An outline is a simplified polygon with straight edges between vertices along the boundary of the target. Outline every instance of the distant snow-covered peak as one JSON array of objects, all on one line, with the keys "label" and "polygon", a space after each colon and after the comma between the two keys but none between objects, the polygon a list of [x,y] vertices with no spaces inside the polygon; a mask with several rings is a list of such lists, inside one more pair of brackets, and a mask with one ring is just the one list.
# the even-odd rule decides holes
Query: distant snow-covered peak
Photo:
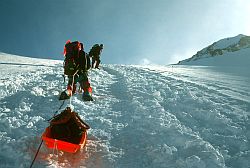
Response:
[{"label": "distant snow-covered peak", "polygon": [[[245,66],[246,62],[250,62],[250,36],[242,35],[244,34],[239,34],[238,36],[225,38],[218,41],[199,51],[194,55],[190,58],[181,61],[180,60],[178,64],[185,65],[185,64],[196,65],[222,65],[222,63],[225,63],[225,65],[240,65],[240,63],[244,63]],[[223,57],[218,57],[220,56],[225,56]]]},{"label": "distant snow-covered peak", "polygon": [[213,46],[214,49],[223,49],[228,47],[234,45],[238,44],[243,37],[248,37],[242,34],[240,34],[234,37],[227,38],[219,40],[219,41],[214,43]]}]

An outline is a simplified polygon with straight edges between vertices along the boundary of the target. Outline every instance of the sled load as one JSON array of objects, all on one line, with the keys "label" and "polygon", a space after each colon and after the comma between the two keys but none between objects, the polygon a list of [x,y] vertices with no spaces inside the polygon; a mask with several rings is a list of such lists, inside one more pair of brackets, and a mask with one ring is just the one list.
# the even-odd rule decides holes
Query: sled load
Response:
[{"label": "sled load", "polygon": [[63,111],[57,115],[50,121],[50,125],[46,129],[42,136],[42,138],[48,148],[52,148],[60,150],[71,153],[75,153],[86,145],[87,137],[87,130],[90,128],[89,125],[84,122],[76,112],[72,111],[70,107],[68,107]]}]

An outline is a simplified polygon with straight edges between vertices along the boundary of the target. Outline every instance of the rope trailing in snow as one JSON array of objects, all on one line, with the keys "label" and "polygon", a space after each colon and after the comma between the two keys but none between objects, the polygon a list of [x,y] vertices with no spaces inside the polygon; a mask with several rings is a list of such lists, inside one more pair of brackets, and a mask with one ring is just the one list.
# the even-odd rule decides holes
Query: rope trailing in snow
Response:
[{"label": "rope trailing in snow", "polygon": [[43,142],[43,140],[42,140],[38,148],[35,156],[30,166],[30,168],[32,168],[33,165],[40,150],[41,146]]}]

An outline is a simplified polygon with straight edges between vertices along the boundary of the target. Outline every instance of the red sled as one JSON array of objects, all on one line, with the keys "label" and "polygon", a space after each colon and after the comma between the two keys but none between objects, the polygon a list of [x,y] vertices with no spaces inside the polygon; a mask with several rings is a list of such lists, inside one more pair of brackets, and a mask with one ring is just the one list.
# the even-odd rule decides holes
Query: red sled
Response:
[{"label": "red sled", "polygon": [[79,150],[85,147],[87,139],[87,132],[85,132],[83,133],[80,141],[79,144],[76,144],[64,141],[51,138],[51,134],[50,127],[47,127],[44,133],[43,132],[42,138],[48,148],[56,149],[71,153],[75,153]]},{"label": "red sled", "polygon": [[87,137],[87,129],[90,129],[89,125],[84,122],[77,113],[73,111],[68,107],[60,114],[54,117],[53,118],[50,122],[50,126],[46,128],[45,132],[43,133],[41,138],[45,143],[48,148],[50,148],[60,150],[71,153],[75,153],[86,145]]}]

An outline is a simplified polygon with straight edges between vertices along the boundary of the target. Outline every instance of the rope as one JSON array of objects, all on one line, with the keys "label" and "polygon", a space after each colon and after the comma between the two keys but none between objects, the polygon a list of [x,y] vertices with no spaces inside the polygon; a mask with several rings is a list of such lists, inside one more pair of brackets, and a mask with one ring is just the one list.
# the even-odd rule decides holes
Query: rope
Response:
[{"label": "rope", "polygon": [[[79,70],[78,68],[74,74],[73,73],[71,86],[71,87],[73,91],[74,81],[75,76],[78,72]],[[72,94],[70,97],[70,101],[69,99],[70,103],[70,108],[72,106],[71,102],[72,98]]]},{"label": "rope", "polygon": [[40,149],[43,142],[43,140],[42,140],[38,148],[35,156],[30,166],[30,168],[32,168],[33,165],[35,161]]},{"label": "rope", "polygon": [[[63,102],[57,111],[55,111],[53,117],[46,121],[48,121],[48,122],[52,120],[56,115],[62,107],[64,105],[65,101],[64,99]],[[71,84],[72,89],[73,88],[74,82],[74,78],[78,71],[78,69],[73,75],[72,83]],[[70,107],[71,105],[71,99],[72,95],[70,98]],[[63,74],[64,80],[65,83],[65,77]]]}]

